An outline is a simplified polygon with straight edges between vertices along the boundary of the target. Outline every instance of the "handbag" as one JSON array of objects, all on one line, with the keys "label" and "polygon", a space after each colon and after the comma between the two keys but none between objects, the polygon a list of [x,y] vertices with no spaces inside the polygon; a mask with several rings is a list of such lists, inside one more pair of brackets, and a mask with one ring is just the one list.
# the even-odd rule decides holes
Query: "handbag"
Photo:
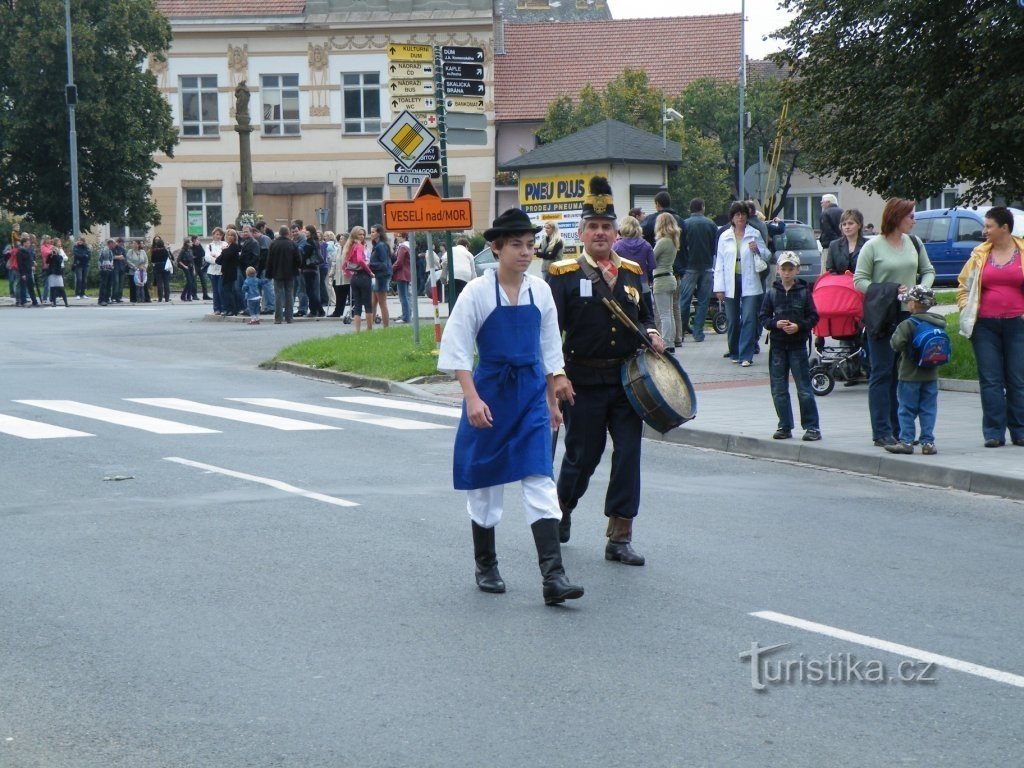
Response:
[{"label": "handbag", "polygon": [[978,316],[980,293],[979,269],[975,267],[969,272],[966,283],[967,297],[964,306],[959,315],[959,334],[970,339]]},{"label": "handbag", "polygon": [[758,254],[753,254],[753,264],[756,272],[759,273],[763,272],[768,269],[768,265],[766,261]]},{"label": "handbag", "polygon": [[168,273],[173,273],[173,264],[172,260],[169,256],[165,261],[164,270]]}]

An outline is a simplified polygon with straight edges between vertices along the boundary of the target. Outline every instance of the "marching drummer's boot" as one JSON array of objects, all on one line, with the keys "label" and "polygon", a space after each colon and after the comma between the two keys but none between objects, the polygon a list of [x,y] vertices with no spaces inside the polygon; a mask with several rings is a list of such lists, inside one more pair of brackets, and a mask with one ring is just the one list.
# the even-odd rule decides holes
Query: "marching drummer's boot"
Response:
[{"label": "marching drummer's boot", "polygon": [[616,561],[629,565],[641,566],[645,564],[645,558],[634,550],[631,545],[632,518],[609,517],[606,535],[609,539],[605,552],[605,560]]},{"label": "marching drummer's boot", "polygon": [[568,543],[570,539],[571,527],[571,518],[572,510],[568,509],[563,502],[559,499],[559,505],[562,517],[558,524],[559,543]]},{"label": "marching drummer's boot", "polygon": [[533,523],[531,527],[537,549],[539,566],[543,579],[543,596],[546,605],[560,604],[566,600],[581,598],[584,593],[583,587],[569,583],[563,567],[558,536],[558,521],[552,518],[544,518]]},{"label": "marching drummer's boot", "polygon": [[497,560],[495,548],[495,533],[494,528],[484,528],[472,521],[473,538],[476,567],[476,583],[482,591],[493,593],[504,593],[506,588],[497,567]]}]

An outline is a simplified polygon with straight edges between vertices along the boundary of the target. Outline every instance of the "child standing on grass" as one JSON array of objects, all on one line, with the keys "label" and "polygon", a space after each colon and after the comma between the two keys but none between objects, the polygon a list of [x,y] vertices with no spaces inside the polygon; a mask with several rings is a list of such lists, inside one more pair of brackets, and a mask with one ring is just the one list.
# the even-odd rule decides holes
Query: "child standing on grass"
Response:
[{"label": "child standing on grass", "polygon": [[260,283],[256,275],[256,270],[253,266],[246,267],[246,277],[242,286],[244,296],[250,317],[249,325],[260,325],[261,291]]},{"label": "child standing on grass", "polygon": [[795,252],[787,251],[779,254],[777,261],[778,276],[764,296],[759,315],[760,324],[770,332],[769,368],[771,393],[779,421],[773,439],[791,439],[794,424],[789,389],[790,374],[796,386],[804,441],[817,441],[821,439],[819,417],[811,384],[807,344],[812,329],[819,320],[808,283],[796,277],[800,264],[799,256]]},{"label": "child standing on grass", "polygon": [[919,362],[915,359],[914,340],[922,323],[945,330],[946,322],[944,316],[927,311],[936,303],[932,290],[923,285],[917,285],[898,297],[907,303],[911,316],[899,324],[891,337],[890,344],[899,357],[897,395],[900,436],[897,444],[884,446],[886,451],[896,454],[914,454],[915,420],[920,422],[920,440],[923,455],[935,455],[937,451],[935,444],[934,429],[937,417],[938,366]]}]

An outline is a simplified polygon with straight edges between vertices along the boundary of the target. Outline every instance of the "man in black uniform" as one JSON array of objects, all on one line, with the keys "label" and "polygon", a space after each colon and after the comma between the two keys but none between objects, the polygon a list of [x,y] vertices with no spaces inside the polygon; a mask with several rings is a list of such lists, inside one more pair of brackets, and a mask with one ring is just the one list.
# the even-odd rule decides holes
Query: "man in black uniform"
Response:
[{"label": "man in black uniform", "polygon": [[631,546],[632,523],[639,510],[642,421],[630,404],[620,379],[620,366],[644,344],[637,333],[615,318],[601,300],[606,297],[613,299],[651,341],[656,351],[663,352],[665,344],[656,330],[651,313],[641,298],[641,268],[636,262],[621,258],[611,250],[616,235],[616,219],[610,186],[604,177],[590,179],[590,192],[583,205],[579,234],[585,253],[579,259],[558,261],[549,267],[549,283],[557,309],[560,329],[564,331],[565,375],[555,375],[556,397],[564,402],[565,452],[556,487],[563,515],[560,530],[561,542],[569,541],[571,514],[585,492],[603,453],[608,433],[612,436],[613,450],[611,474],[605,501],[605,514],[608,519],[606,559],[639,566],[646,561]]}]

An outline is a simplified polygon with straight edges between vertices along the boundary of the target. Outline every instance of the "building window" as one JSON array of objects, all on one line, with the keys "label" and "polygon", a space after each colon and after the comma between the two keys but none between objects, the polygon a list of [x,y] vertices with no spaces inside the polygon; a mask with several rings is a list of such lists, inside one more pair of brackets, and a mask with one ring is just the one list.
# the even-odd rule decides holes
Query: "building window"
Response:
[{"label": "building window", "polygon": [[181,131],[183,136],[219,136],[217,76],[182,76],[180,80],[181,106]]},{"label": "building window", "polygon": [[[820,230],[821,202],[821,197],[829,192],[824,192],[808,195],[788,195],[784,207],[784,219],[789,220],[795,220],[809,224],[816,230]],[[837,194],[833,190],[832,194]]]},{"label": "building window", "polygon": [[185,190],[187,234],[194,234],[204,237],[210,237],[214,228],[221,226],[223,221],[222,204],[222,190],[218,188],[190,188]]},{"label": "building window", "polygon": [[299,116],[299,76],[295,75],[262,75],[261,80],[261,89],[263,128],[264,135],[298,135],[300,131]]},{"label": "building window", "polygon": [[920,211],[940,209],[945,210],[953,207],[957,196],[957,190],[951,188],[943,190],[941,194],[933,196],[917,203],[915,210]]},{"label": "building window", "polygon": [[133,240],[147,240],[149,232],[149,226],[137,227],[132,227],[116,226],[112,225],[109,229],[110,233],[108,237],[115,238],[121,237],[126,243]]},{"label": "building window", "polygon": [[381,129],[380,84],[380,75],[376,73],[347,73],[342,75],[343,93],[344,133],[379,133]]},{"label": "building window", "polygon": [[380,224],[384,222],[382,202],[383,198],[384,186],[373,186],[369,187],[345,187],[346,223],[349,231],[356,226],[361,226],[368,230],[374,224]]}]

